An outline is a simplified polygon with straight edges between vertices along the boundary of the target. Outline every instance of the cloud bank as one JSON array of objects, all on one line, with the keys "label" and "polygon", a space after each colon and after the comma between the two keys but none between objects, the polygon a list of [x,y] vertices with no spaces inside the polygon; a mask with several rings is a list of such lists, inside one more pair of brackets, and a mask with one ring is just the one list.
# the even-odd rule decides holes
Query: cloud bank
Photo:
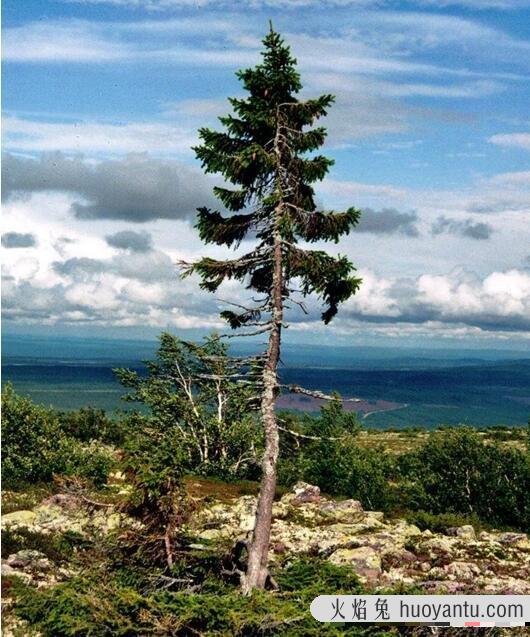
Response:
[{"label": "cloud bank", "polygon": [[30,233],[26,233],[8,232],[3,234],[1,238],[1,245],[5,248],[9,249],[16,248],[24,248],[35,247],[37,243],[35,236]]},{"label": "cloud bank", "polygon": [[215,205],[216,201],[211,192],[211,182],[198,170],[173,160],[154,159],[144,154],[130,155],[123,159],[104,161],[94,164],[80,157],[68,157],[61,153],[42,154],[40,159],[22,158],[7,153],[2,164],[3,188],[4,197],[8,199],[30,193],[49,191],[71,192],[81,196],[71,205],[71,212],[76,218],[85,220],[110,219],[141,223],[157,219],[190,219],[195,216],[197,207],[205,205]]}]

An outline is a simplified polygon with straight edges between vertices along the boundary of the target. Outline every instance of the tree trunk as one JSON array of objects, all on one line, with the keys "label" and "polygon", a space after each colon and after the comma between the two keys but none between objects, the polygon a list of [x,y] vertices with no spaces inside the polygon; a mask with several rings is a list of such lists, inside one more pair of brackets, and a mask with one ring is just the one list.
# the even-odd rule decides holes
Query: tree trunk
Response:
[{"label": "tree trunk", "polygon": [[272,325],[269,337],[266,362],[264,367],[263,378],[264,384],[261,405],[262,416],[265,433],[265,449],[262,461],[262,475],[253,535],[248,554],[248,564],[242,587],[244,593],[248,594],[255,588],[264,588],[268,577],[268,559],[273,500],[275,492],[277,475],[277,461],[279,450],[279,435],[275,407],[275,400],[278,386],[277,377],[277,366],[279,361],[281,332],[283,317],[283,305],[282,290],[283,286],[282,245],[279,224],[281,213],[281,203],[275,211],[275,224],[272,285],[271,295],[272,307],[271,311]]}]

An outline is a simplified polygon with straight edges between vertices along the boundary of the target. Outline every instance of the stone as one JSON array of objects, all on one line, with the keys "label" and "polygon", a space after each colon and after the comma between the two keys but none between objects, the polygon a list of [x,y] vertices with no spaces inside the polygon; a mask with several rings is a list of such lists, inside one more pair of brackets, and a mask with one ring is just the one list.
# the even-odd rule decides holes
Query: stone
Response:
[{"label": "stone", "polygon": [[42,505],[50,505],[57,506],[63,509],[70,510],[76,510],[81,506],[81,502],[79,498],[74,495],[70,494],[60,494],[55,494],[43,500]]},{"label": "stone", "polygon": [[474,527],[471,525],[464,525],[459,527],[451,527],[447,529],[447,535],[451,536],[455,536],[465,540],[475,540],[476,538]]},{"label": "stone", "polygon": [[358,569],[377,569],[381,570],[381,559],[378,553],[373,548],[365,546],[361,546],[356,548],[340,548],[330,555],[330,561],[336,564],[349,564]]},{"label": "stone", "polygon": [[[22,580],[26,583],[30,583],[32,579],[30,574],[24,572],[13,568],[5,562],[2,562],[1,567],[1,573],[2,577],[16,577]],[[2,585],[4,587],[4,581]],[[3,630],[1,634],[4,634]]]},{"label": "stone", "polygon": [[8,556],[6,563],[10,568],[21,570],[28,570],[32,572],[46,572],[51,570],[53,566],[52,562],[41,552],[35,550],[25,549]]},{"label": "stone", "polygon": [[32,526],[34,523],[37,517],[36,513],[34,511],[26,510],[19,510],[6,514],[2,516],[2,526]]},{"label": "stone", "polygon": [[530,542],[526,533],[504,532],[498,537],[498,541],[502,544],[512,546],[519,549],[526,551],[530,551]]},{"label": "stone", "polygon": [[385,516],[383,512],[375,511],[368,511],[370,512],[366,512],[366,516],[380,522],[383,521]]},{"label": "stone", "polygon": [[297,503],[318,502],[320,499],[320,487],[313,485],[300,481],[295,484],[292,490],[294,497],[294,501]]},{"label": "stone", "polygon": [[480,574],[480,569],[476,564],[468,562],[461,562],[455,561],[443,567],[443,570],[450,579],[469,581],[473,579]]},{"label": "stone", "polygon": [[15,573],[15,569],[10,565],[6,562],[2,561],[1,566],[1,575],[3,576],[7,576],[12,575]]},{"label": "stone", "polygon": [[390,570],[392,568],[396,568],[401,567],[415,563],[418,559],[416,555],[410,551],[406,549],[397,548],[397,549],[387,551],[383,554],[381,559],[383,568],[386,570]]},{"label": "stone", "polygon": [[[319,555],[336,564],[350,565],[370,590],[381,591],[400,584],[417,586],[430,593],[502,593],[512,591],[518,594],[530,594],[530,551],[525,549],[528,538],[524,533],[502,533],[493,531],[477,536],[469,525],[453,528],[446,534],[426,530],[422,532],[418,527],[402,519],[386,518],[379,512],[365,511],[357,500],[333,501],[314,491],[308,491],[305,482],[300,492],[311,501],[297,502],[295,493],[289,493],[274,503],[270,545],[270,557],[272,561],[283,561],[297,555]],[[248,538],[248,532],[253,523],[256,499],[250,496],[244,496],[235,501],[209,504],[195,513],[189,524],[194,536],[213,542]]]}]

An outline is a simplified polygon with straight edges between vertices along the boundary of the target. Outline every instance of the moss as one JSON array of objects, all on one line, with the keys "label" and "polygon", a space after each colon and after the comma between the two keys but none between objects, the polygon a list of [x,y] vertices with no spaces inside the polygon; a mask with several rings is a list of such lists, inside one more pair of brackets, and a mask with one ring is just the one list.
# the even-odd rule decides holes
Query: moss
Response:
[{"label": "moss", "polygon": [[76,552],[81,549],[91,548],[92,543],[81,535],[72,531],[61,533],[44,534],[27,528],[22,527],[15,530],[8,528],[2,531],[1,538],[2,559],[12,554],[22,550],[36,550],[42,553],[52,561],[58,564],[70,562]]}]

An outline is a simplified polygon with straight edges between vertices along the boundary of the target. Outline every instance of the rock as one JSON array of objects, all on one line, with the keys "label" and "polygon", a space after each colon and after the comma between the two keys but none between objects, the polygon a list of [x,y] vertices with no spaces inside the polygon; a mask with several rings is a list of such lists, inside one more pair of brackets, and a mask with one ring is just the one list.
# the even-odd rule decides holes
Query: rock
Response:
[{"label": "rock", "polygon": [[393,521],[392,526],[394,534],[398,534],[403,536],[405,538],[409,538],[415,536],[433,537],[432,533],[426,536],[424,532],[423,535],[418,527],[403,520],[398,519]]},{"label": "rock", "polygon": [[15,569],[6,562],[2,561],[1,568],[1,573],[2,577],[12,575],[15,573]]},{"label": "rock", "polygon": [[35,521],[37,516],[34,511],[24,510],[19,510],[6,514],[2,516],[2,526],[32,526]]},{"label": "rock", "polygon": [[[7,577],[17,577],[22,580],[26,583],[30,583],[32,578],[30,574],[15,569],[11,566],[6,563],[7,562],[2,562],[1,567],[1,572],[2,578]],[[4,582],[2,582],[2,587],[4,587]]]},{"label": "rock", "polygon": [[125,519],[123,515],[117,512],[107,513],[101,511],[94,515],[91,520],[91,524],[95,527],[100,529],[103,531],[108,531],[113,530],[120,527]]},{"label": "rock", "polygon": [[52,505],[57,506],[63,509],[69,510],[73,510],[77,509],[81,506],[81,502],[79,498],[74,495],[70,494],[60,494],[55,494],[45,499],[42,503],[42,505]]},{"label": "rock", "polygon": [[455,536],[465,540],[475,540],[476,538],[475,531],[472,525],[464,525],[459,527],[451,527],[447,529],[447,535],[451,536]]},{"label": "rock", "polygon": [[381,559],[378,553],[373,548],[366,546],[361,546],[356,548],[340,548],[330,556],[330,561],[336,564],[349,564],[353,566],[357,572],[360,569],[376,569],[381,571]]},{"label": "rock", "polygon": [[512,546],[519,549],[524,550],[530,550],[530,542],[526,533],[520,533],[506,532],[498,535],[498,540],[501,544]]},{"label": "rock", "polygon": [[409,550],[397,548],[393,550],[388,551],[382,555],[381,562],[382,560],[382,566],[384,570],[389,570],[392,568],[396,568],[401,567],[415,563],[418,559],[416,555]]},{"label": "rock", "polygon": [[294,497],[293,502],[299,503],[318,502],[320,499],[320,488],[317,486],[311,485],[302,481],[295,484],[292,490]]},{"label": "rock", "polygon": [[14,568],[25,568],[35,563],[40,560],[47,560],[46,556],[40,551],[28,549],[24,549],[17,552],[17,553],[9,555],[6,561],[8,565]]},{"label": "rock", "polygon": [[9,556],[6,561],[8,565],[15,569],[19,569],[33,571],[49,571],[53,566],[52,562],[40,551],[28,549],[25,549]]},{"label": "rock", "polygon": [[41,532],[60,532],[71,531],[79,533],[83,533],[85,528],[91,524],[91,517],[82,509],[74,510],[62,507],[55,504],[42,504],[33,511],[36,515],[35,524]]},{"label": "rock", "polygon": [[443,570],[450,579],[469,581],[473,579],[480,574],[480,568],[476,564],[468,562],[461,562],[455,561],[443,567]]},{"label": "rock", "polygon": [[[526,547],[529,539],[524,533],[481,533],[477,538],[472,527],[468,525],[453,528],[446,534],[424,531],[402,519],[385,518],[381,512],[365,511],[357,500],[335,501],[324,497],[309,484],[296,485],[296,492],[289,493],[274,503],[270,545],[271,560],[283,561],[287,556],[319,554],[334,563],[350,565],[371,590],[384,590],[399,584],[420,586],[425,592],[440,593],[502,593],[511,591],[521,594],[530,594],[530,552]],[[226,542],[246,538],[253,525],[256,498],[245,496],[235,501],[207,505],[196,513],[190,522],[190,529],[194,535],[206,540]],[[297,494],[301,495],[303,501],[297,501]]]}]

